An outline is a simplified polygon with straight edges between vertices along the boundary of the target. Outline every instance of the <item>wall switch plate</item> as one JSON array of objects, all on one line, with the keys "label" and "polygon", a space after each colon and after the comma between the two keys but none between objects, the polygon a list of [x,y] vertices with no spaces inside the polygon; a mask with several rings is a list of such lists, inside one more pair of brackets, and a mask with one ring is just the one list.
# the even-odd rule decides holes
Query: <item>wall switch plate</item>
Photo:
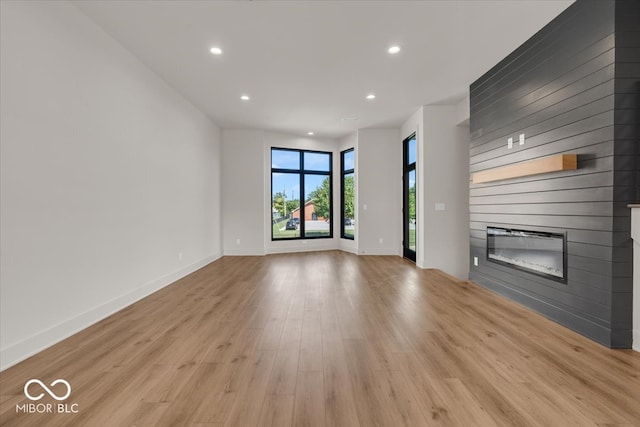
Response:
[{"label": "wall switch plate", "polygon": [[445,204],[443,203],[435,203],[435,210],[438,211],[445,211]]},{"label": "wall switch plate", "polygon": [[478,257],[476,256],[474,256],[473,259],[474,266],[478,266],[479,265],[478,261]]},{"label": "wall switch plate", "polygon": [[519,145],[524,145],[525,143],[525,134],[523,133],[519,135]]},{"label": "wall switch plate", "polygon": [[507,143],[508,143],[507,145],[508,149],[512,149],[513,147],[513,138],[508,138]]}]

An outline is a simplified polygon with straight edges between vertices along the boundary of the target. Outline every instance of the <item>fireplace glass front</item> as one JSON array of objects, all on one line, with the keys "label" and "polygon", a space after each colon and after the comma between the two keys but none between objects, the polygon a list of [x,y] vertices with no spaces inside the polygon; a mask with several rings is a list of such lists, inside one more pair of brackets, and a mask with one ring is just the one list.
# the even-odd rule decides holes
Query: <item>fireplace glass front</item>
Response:
[{"label": "fireplace glass front", "polygon": [[566,235],[562,234],[520,230],[492,227],[487,227],[487,257],[490,261],[566,283]]}]

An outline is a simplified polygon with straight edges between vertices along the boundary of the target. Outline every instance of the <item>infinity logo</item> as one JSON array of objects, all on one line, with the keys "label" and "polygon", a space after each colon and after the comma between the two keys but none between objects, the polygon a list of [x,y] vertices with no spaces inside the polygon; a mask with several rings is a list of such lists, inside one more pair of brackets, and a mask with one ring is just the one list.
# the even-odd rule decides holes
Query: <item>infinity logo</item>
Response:
[{"label": "infinity logo", "polygon": [[67,391],[65,395],[61,396],[56,395],[53,391],[48,388],[43,382],[38,379],[31,379],[25,384],[24,389],[24,393],[27,398],[34,401],[42,399],[45,393],[41,393],[37,396],[33,396],[29,393],[28,389],[31,384],[36,383],[40,385],[51,397],[59,401],[65,400],[70,396],[71,392],[71,386],[66,380],[62,379],[57,379],[50,384],[51,388],[60,383],[64,384],[67,388]]}]

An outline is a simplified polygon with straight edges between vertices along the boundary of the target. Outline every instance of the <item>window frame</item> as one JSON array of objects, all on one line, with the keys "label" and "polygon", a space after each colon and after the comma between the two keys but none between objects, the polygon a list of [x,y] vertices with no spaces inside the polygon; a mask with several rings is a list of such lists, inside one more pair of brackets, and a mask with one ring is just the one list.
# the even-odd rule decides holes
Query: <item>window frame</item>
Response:
[{"label": "window frame", "polygon": [[[346,150],[340,152],[340,172],[341,176],[340,187],[341,196],[340,201],[340,222],[341,238],[351,240],[355,240],[355,229],[353,237],[346,235],[345,230],[345,184],[346,175],[353,174],[355,180],[355,150],[353,147]],[[350,152],[354,153],[354,168],[345,171],[345,155]],[[354,217],[355,215],[355,199],[354,201]]]},{"label": "window frame", "polygon": [[[410,188],[407,184],[407,180],[410,173],[414,171],[416,178],[416,191],[417,189],[417,164],[418,158],[417,143],[417,133],[413,132],[412,134],[403,140],[403,172],[402,176],[403,182],[403,217],[402,221],[403,225],[403,238],[402,242],[403,250],[403,257],[416,262],[417,252],[417,233],[415,236],[415,246],[414,250],[411,250],[409,226],[409,208]],[[414,140],[416,145],[415,158],[411,163],[410,156],[409,141]]]},{"label": "window frame", "polygon": [[[270,196],[271,199],[270,206],[271,242],[294,240],[325,239],[333,239],[333,153],[328,151],[310,150],[279,147],[270,147],[270,160],[271,170],[270,177],[271,181]],[[299,175],[300,199],[300,230],[299,237],[292,237],[274,238],[273,225],[273,173],[286,173]],[[329,210],[330,214],[329,221],[329,234],[325,236],[306,236],[305,211],[305,176],[310,175],[325,176],[329,178]],[[300,169],[278,168],[273,167],[273,150],[298,152]],[[309,170],[305,169],[304,158],[304,153],[312,153],[328,155],[329,159],[329,171]]]}]

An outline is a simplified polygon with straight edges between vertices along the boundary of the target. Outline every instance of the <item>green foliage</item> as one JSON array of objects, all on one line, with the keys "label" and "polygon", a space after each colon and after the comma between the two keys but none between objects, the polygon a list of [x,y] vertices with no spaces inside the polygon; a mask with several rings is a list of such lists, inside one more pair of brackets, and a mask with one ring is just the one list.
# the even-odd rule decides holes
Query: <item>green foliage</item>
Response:
[{"label": "green foliage", "polygon": [[344,183],[344,217],[347,218],[354,219],[355,217],[354,200],[355,202],[354,181],[354,177],[351,173],[350,175],[345,176]]},{"label": "green foliage", "polygon": [[284,215],[285,197],[284,193],[280,192],[278,192],[273,195],[272,200],[272,205],[278,213],[282,216]]},{"label": "green foliage", "polygon": [[322,217],[328,220],[331,216],[330,207],[330,186],[329,177],[326,177],[323,181],[321,185],[310,193],[307,201],[312,200],[314,201],[315,208],[315,212],[318,217]]},{"label": "green foliage", "polygon": [[[281,216],[290,216],[292,211],[300,206],[299,199],[287,200],[283,192],[278,192],[273,195],[272,201],[272,205]],[[284,210],[286,205],[286,211]]]},{"label": "green foliage", "polygon": [[298,208],[299,208],[300,204],[298,199],[293,199],[295,200],[287,200],[286,203],[287,210],[286,211],[288,215],[290,215],[292,211]]},{"label": "green foliage", "polygon": [[416,217],[416,188],[415,184],[409,188],[409,218],[411,219],[415,219]]}]

